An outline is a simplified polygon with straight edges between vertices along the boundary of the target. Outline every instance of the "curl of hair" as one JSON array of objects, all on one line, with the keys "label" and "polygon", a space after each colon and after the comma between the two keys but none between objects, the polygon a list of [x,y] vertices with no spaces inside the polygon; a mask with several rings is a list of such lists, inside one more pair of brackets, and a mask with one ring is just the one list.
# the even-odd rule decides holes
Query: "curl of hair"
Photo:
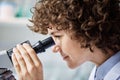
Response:
[{"label": "curl of hair", "polygon": [[81,42],[81,47],[83,47],[90,48],[92,52],[91,44],[92,45],[94,45],[102,50],[102,51],[107,52],[107,49],[109,49],[115,52],[120,51],[120,4],[119,6],[120,2],[119,0],[40,0],[35,6],[34,8],[33,15],[32,19],[30,20],[33,24],[33,26],[30,26],[30,29],[34,31],[39,33],[46,34],[48,33],[47,28],[50,28],[50,24],[54,25],[58,30],[69,30],[73,32],[73,38]]}]

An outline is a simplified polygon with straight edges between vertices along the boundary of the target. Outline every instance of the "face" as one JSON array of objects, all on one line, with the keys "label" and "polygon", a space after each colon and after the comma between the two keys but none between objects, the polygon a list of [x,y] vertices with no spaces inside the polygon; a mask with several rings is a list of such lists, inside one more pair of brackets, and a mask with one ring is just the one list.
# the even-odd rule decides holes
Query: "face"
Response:
[{"label": "face", "polygon": [[73,39],[71,39],[71,37],[68,32],[62,31],[58,31],[55,29],[48,29],[49,35],[50,33],[55,42],[55,46],[53,48],[53,52],[59,52],[61,55],[63,59],[64,60],[65,60],[70,68],[74,68],[80,65],[86,61],[89,60],[90,55],[88,54],[90,54],[89,51],[90,53],[89,49],[82,48],[80,47],[80,43],[77,41]]}]

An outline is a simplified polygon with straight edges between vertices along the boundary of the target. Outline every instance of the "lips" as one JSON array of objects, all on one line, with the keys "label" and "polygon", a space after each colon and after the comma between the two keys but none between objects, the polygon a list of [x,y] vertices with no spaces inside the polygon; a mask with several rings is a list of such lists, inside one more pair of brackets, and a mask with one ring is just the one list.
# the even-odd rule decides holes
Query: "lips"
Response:
[{"label": "lips", "polygon": [[69,58],[69,56],[62,52],[60,52],[60,53],[63,58],[63,60],[67,60],[65,59]]},{"label": "lips", "polygon": [[68,56],[64,56],[63,59],[64,60],[68,59],[69,57]]}]

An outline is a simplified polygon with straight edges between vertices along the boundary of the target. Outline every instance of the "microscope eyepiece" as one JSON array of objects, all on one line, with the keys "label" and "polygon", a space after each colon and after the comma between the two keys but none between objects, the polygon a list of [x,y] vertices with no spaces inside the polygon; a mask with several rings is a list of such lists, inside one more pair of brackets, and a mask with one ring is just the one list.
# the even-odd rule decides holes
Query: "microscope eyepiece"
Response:
[{"label": "microscope eyepiece", "polygon": [[45,52],[45,48],[46,49],[50,47],[55,44],[52,38],[53,37],[49,37],[41,41],[39,41],[31,47],[36,51],[34,52],[38,53]]},{"label": "microscope eyepiece", "polygon": [[[37,53],[45,52],[45,50],[55,44],[52,38],[53,37],[49,37],[41,41],[39,41],[33,45],[32,46],[32,47],[35,51]],[[11,59],[11,56],[13,52],[13,47],[11,50],[10,48],[7,52],[8,55]],[[20,44],[27,43],[31,45],[29,41],[26,41]]]}]

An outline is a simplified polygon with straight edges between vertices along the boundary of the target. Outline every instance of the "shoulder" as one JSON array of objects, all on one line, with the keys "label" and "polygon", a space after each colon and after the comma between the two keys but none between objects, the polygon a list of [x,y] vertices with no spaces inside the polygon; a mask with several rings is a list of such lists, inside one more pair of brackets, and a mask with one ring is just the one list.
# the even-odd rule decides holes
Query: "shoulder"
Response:
[{"label": "shoulder", "polygon": [[107,74],[105,77],[105,80],[110,80],[108,79],[115,80],[120,80],[120,60]]},{"label": "shoulder", "polygon": [[120,80],[120,75],[119,77],[115,80]]}]

